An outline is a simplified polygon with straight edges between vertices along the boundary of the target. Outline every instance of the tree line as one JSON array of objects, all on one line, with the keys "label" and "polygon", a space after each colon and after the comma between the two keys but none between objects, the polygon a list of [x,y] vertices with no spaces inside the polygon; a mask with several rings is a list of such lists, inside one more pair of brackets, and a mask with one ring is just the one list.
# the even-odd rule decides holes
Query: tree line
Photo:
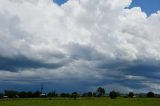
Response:
[{"label": "tree line", "polygon": [[[101,87],[99,87],[95,92],[91,92],[91,91],[83,93],[84,94],[80,94],[76,92],[70,93],[59,93],[59,94],[54,91],[46,93],[44,93],[40,91],[30,92],[32,91],[25,92],[27,91],[22,91],[20,92],[12,90],[5,90],[4,93],[0,93],[0,98],[31,98],[46,97],[68,97],[76,99],[76,98],[81,97],[105,97],[109,96],[110,98],[114,99],[120,96],[122,96],[126,98],[133,98],[137,96],[137,93],[136,96],[133,92],[129,92],[129,93],[124,95],[124,94],[119,93],[121,92],[112,91],[108,94],[106,94],[105,89]],[[146,97],[156,97],[156,96],[153,92],[149,92],[146,94],[138,94],[140,98],[140,96],[143,97],[141,96]]]}]

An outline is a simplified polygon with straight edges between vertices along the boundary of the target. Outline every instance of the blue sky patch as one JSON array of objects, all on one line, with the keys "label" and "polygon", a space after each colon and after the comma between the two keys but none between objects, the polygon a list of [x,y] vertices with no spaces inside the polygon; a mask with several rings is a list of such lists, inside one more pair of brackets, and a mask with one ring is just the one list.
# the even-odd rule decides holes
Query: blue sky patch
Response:
[{"label": "blue sky patch", "polygon": [[59,5],[61,5],[68,1],[69,0],[52,0]]},{"label": "blue sky patch", "polygon": [[[132,3],[129,8],[136,7],[141,7],[142,11],[146,12],[148,16],[149,15],[153,13],[156,13],[159,9],[160,11],[160,0],[133,0]],[[68,1],[69,0],[52,0],[59,5],[61,5]]]},{"label": "blue sky patch", "polygon": [[156,13],[159,9],[160,11],[160,0],[133,0],[132,3],[129,8],[136,7],[141,7],[142,11],[146,12],[148,14],[146,15],[151,15],[152,13]]}]

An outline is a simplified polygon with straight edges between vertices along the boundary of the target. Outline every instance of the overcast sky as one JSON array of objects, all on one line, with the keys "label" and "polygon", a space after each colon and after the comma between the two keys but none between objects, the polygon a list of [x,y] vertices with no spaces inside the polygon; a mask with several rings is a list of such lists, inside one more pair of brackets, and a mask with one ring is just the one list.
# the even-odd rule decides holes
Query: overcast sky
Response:
[{"label": "overcast sky", "polygon": [[[67,92],[78,91],[78,92],[94,90],[100,86],[104,87],[107,91],[116,90],[122,92],[127,92],[131,91],[136,92],[145,92],[152,91],[160,94],[160,45],[160,12],[158,1],[152,5],[146,9],[143,8],[149,3],[147,2],[142,5],[135,3],[136,0],[132,3],[132,0],[70,0],[66,2],[58,2],[50,0],[0,0],[0,92],[5,89],[20,90],[40,90],[40,84],[43,83],[46,91],[53,90],[60,92]],[[151,12],[147,9],[154,7],[156,3],[157,8]]]}]

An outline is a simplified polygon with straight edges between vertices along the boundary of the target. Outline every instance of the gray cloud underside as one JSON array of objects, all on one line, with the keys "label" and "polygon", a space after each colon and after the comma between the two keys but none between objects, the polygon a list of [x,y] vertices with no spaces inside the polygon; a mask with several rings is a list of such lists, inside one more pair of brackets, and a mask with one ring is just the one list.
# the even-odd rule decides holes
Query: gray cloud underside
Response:
[{"label": "gray cloud underside", "polygon": [[64,66],[66,64],[64,63],[44,63],[39,61],[33,60],[28,59],[22,56],[17,56],[19,57],[10,58],[0,57],[0,70],[16,71],[19,71],[20,68],[21,70],[25,69],[36,68],[34,69],[41,68],[56,69]]}]

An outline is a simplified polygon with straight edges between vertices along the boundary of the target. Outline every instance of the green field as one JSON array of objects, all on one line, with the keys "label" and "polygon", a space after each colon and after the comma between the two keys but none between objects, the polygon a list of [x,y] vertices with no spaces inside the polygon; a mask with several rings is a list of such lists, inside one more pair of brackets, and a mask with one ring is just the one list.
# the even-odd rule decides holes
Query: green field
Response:
[{"label": "green field", "polygon": [[4,99],[0,100],[0,106],[160,106],[160,98],[136,98],[132,99],[126,98],[119,98],[115,99],[105,98],[79,98],[76,100],[66,98],[53,98],[51,99]]}]

